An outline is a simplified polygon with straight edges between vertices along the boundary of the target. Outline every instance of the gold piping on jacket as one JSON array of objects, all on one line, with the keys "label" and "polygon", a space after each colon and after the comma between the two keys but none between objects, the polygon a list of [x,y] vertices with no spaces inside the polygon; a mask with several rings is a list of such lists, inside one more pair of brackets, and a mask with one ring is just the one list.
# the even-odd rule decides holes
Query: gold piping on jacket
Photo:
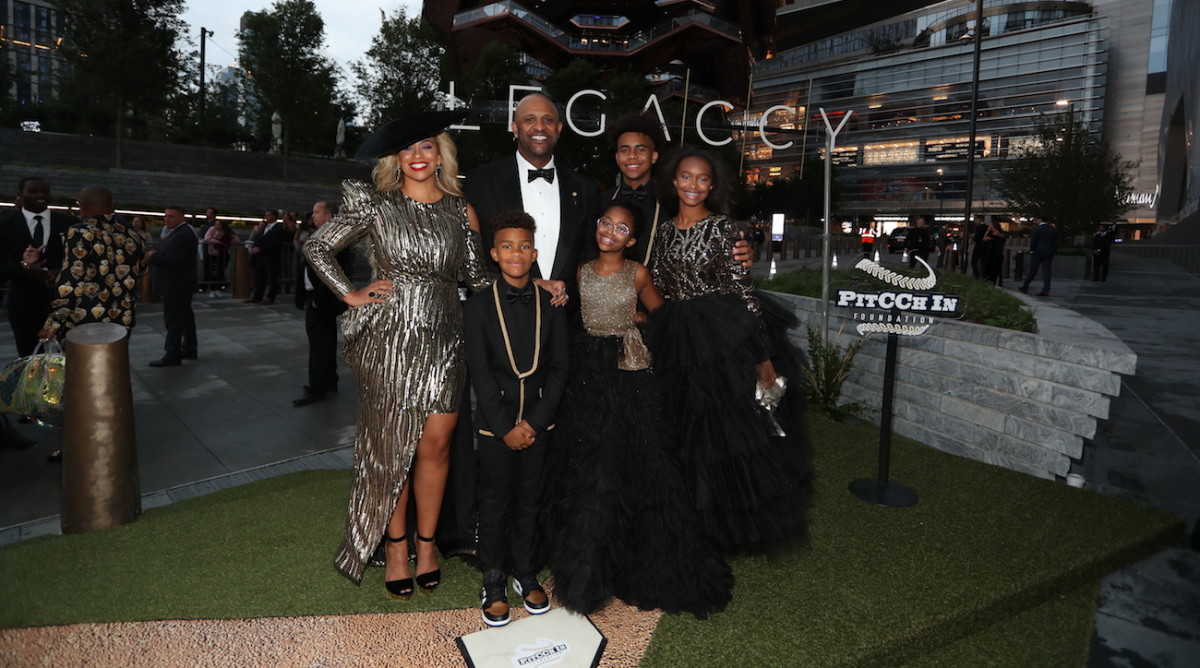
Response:
[{"label": "gold piping on jacket", "polygon": [[493,282],[492,290],[503,339],[511,369],[519,381],[519,408],[514,426],[522,421],[523,417],[525,400],[525,379],[536,371],[540,363],[541,324],[542,314],[540,297],[537,286],[533,285],[535,306],[535,330],[534,334],[535,342],[532,366],[527,371],[522,372],[518,369],[500,301],[498,286],[503,279]]}]

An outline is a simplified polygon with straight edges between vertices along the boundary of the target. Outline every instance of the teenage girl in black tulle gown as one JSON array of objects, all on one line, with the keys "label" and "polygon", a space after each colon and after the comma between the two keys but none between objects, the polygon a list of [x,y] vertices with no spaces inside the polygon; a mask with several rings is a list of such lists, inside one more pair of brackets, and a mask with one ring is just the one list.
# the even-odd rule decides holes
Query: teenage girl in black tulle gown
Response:
[{"label": "teenage girl in black tulle gown", "polygon": [[638,300],[651,311],[663,303],[645,266],[622,255],[634,243],[641,215],[638,206],[615,204],[598,219],[595,236],[600,256],[579,268],[578,281],[585,332],[573,343],[568,389],[560,409],[556,445],[565,451],[566,464],[555,487],[559,492],[550,560],[556,599],[568,609],[587,614],[612,596],[646,609],[659,608],[669,612],[689,612],[701,618],[726,607],[733,583],[731,570],[715,547],[703,536],[699,516],[691,504],[675,462],[667,452],[674,437],[666,421],[663,395],[648,367],[650,360],[635,321]]},{"label": "teenage girl in black tulle gown", "polygon": [[[677,434],[675,451],[688,492],[702,519],[705,535],[725,552],[767,550],[806,538],[812,479],[811,456],[804,423],[797,357],[783,327],[772,318],[791,316],[754,291],[744,268],[732,258],[731,249],[741,230],[729,216],[732,190],[727,168],[707,151],[684,148],[666,163],[660,183],[662,203],[675,215],[659,224],[651,260],[654,283],[667,303],[651,316],[650,344],[656,375],[667,392],[667,415]],[[789,389],[772,417],[756,402],[755,386],[772,387],[778,374],[787,378]]]}]

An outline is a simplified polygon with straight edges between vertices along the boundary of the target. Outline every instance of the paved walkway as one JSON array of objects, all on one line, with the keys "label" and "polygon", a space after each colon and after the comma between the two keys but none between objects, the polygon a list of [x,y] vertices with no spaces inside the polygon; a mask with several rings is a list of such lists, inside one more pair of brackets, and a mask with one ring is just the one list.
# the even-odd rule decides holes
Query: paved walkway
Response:
[{"label": "paved walkway", "polygon": [[[286,294],[275,306],[251,306],[226,297],[198,297],[195,307],[200,338],[200,359],[177,368],[154,369],[146,364],[162,355],[161,309],[155,305],[142,305],[130,345],[143,506],[147,508],[301,469],[349,467],[356,398],[349,373],[342,367],[341,393],[302,409],[291,406],[304,384],[307,352],[302,312],[292,307]],[[1116,252],[1109,283],[1056,279],[1049,298],[1023,297],[1050,318],[1054,307],[1068,308],[1095,319],[1125,341],[1139,356],[1137,375],[1128,377],[1076,470],[1087,479],[1088,488],[1181,513],[1193,527],[1200,512],[1200,412],[1200,359],[1191,336],[1200,331],[1200,279],[1168,264],[1122,258]],[[1090,666],[1200,666],[1200,553],[1180,546],[1105,579],[1100,596]],[[0,450],[0,544],[58,532],[59,468],[44,459],[59,444],[60,432],[56,428],[19,424],[20,431],[41,444],[23,451]],[[0,360],[16,355],[7,326],[0,328]],[[819,265],[818,258],[776,262],[777,270]],[[768,273],[770,262],[756,265],[755,274]],[[848,267],[854,258],[846,255],[840,265]]]}]

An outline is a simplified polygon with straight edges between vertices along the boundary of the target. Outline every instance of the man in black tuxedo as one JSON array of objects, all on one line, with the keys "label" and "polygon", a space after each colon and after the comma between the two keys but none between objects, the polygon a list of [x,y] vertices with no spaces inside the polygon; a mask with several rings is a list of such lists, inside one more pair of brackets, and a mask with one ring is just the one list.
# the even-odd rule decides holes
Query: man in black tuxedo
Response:
[{"label": "man in black tuxedo", "polygon": [[279,214],[277,210],[266,210],[263,217],[264,226],[260,234],[253,238],[250,250],[254,266],[255,282],[253,296],[244,303],[269,305],[274,304],[275,298],[279,291],[279,283],[281,267],[282,248],[285,241],[289,236],[286,226],[279,222]]},{"label": "man in black tuxedo", "polygon": [[[492,219],[502,211],[527,211],[537,223],[536,240],[540,261],[533,266],[531,277],[545,280],[541,285],[555,296],[553,304],[578,303],[577,298],[568,302],[569,286],[574,286],[580,254],[593,229],[595,212],[599,205],[598,189],[593,181],[558,162],[553,154],[563,126],[558,110],[551,99],[541,94],[532,94],[519,101],[510,127],[517,144],[516,154],[476,168],[467,175],[464,194],[475,209],[480,222],[483,249],[491,249],[493,242]],[[471,414],[471,393],[464,393],[460,419],[451,448],[451,472],[438,531],[440,548],[447,554],[473,553],[475,549],[476,458],[470,420],[465,417]]]},{"label": "man in black tuxedo", "polygon": [[38,177],[26,177],[19,181],[16,209],[0,216],[0,279],[8,281],[7,312],[19,356],[32,355],[38,341],[38,335],[50,310],[54,283],[63,264],[63,237],[75,220],[72,216],[48,210],[51,194],[48,182]]},{"label": "man in black tuxedo", "polygon": [[488,250],[492,244],[491,220],[499,211],[520,210],[532,215],[537,224],[536,241],[540,259],[535,265],[532,274],[533,278],[564,282],[562,286],[542,285],[558,297],[564,296],[563,287],[574,285],[580,254],[593,226],[592,216],[598,207],[598,189],[593,181],[562,164],[558,164],[553,153],[563,126],[558,110],[550,98],[539,92],[524,97],[517,106],[511,128],[517,143],[517,154],[477,168],[468,175],[465,186],[467,200],[475,209],[481,222],[483,247]]},{"label": "man in black tuxedo", "polygon": [[[312,270],[303,255],[297,252],[295,284],[295,303],[298,308],[305,311],[305,325],[309,346],[308,369],[308,383],[303,389],[303,396],[293,401],[293,406],[300,407],[319,401],[329,392],[336,391],[338,382],[337,367],[337,318],[348,308]],[[319,229],[339,212],[339,206],[336,201],[319,201],[313,205],[311,219],[315,228]],[[336,258],[347,276],[352,276],[353,251],[345,248]]]},{"label": "man in black tuxedo", "polygon": [[195,319],[192,307],[192,299],[197,289],[197,238],[195,228],[185,222],[184,211],[179,207],[166,207],[164,214],[164,224],[171,232],[157,250],[152,249],[146,254],[152,271],[155,290],[162,300],[166,337],[164,345],[165,354],[161,359],[149,362],[152,367],[180,366],[183,359],[197,359],[198,353]]}]

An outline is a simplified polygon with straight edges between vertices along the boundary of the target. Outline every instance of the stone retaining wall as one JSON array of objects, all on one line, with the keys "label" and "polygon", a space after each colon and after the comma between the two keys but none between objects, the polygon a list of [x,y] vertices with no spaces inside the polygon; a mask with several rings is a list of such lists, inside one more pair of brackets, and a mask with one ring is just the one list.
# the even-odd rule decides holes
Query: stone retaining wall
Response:
[{"label": "stone retaining wall", "polygon": [[[1097,323],[1066,309],[1048,305],[1038,307],[1039,334],[1031,334],[939,318],[924,336],[900,337],[894,394],[893,431],[948,452],[1045,478],[1065,477],[1072,459],[1081,456],[1083,440],[1094,437],[1098,420],[1107,419],[1110,398],[1120,394],[1121,374],[1134,374],[1137,357],[1123,342]],[[844,402],[860,402],[878,412],[881,405],[886,335],[874,334],[863,343],[843,392]],[[820,300],[793,295],[774,293],[793,304],[802,326],[791,334],[798,346],[808,347],[803,325],[821,326]],[[858,337],[849,309],[830,308],[830,337],[842,346]]]}]

